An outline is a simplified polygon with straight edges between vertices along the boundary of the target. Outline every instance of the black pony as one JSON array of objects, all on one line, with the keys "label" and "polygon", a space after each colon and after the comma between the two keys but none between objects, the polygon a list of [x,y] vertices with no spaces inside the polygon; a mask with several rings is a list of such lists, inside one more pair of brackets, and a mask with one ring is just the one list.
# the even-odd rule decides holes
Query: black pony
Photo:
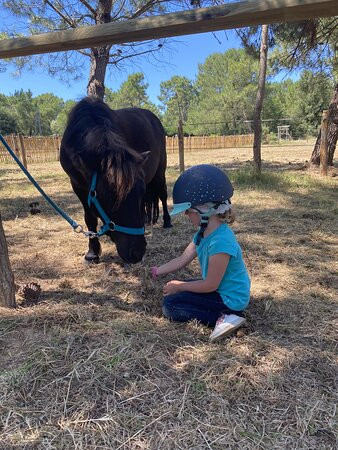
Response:
[{"label": "black pony", "polygon": [[[139,262],[145,254],[146,242],[144,235],[144,221],[156,223],[159,215],[159,198],[162,202],[163,208],[164,227],[171,227],[167,206],[167,190],[165,177],[166,163],[165,136],[161,122],[151,111],[135,108],[112,110],[102,101],[95,98],[87,97],[80,101],[70,112],[66,129],[63,136],[60,152],[60,161],[63,168],[69,176],[74,191],[82,203],[84,209],[85,221],[89,231],[97,233],[98,217],[104,224],[98,234],[107,234],[115,242],[118,253],[123,260],[130,263]],[[101,250],[98,237],[89,238],[89,249],[84,258],[90,262],[98,262]]]}]

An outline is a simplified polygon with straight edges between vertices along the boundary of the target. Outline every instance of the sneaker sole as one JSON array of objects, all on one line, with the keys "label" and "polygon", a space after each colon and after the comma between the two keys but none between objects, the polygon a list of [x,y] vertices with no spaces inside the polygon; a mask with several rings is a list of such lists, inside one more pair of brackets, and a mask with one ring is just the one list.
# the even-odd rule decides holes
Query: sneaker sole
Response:
[{"label": "sneaker sole", "polygon": [[224,330],[215,336],[210,336],[209,340],[212,342],[213,342],[221,338],[225,337],[229,335],[235,331],[243,325],[246,321],[246,319],[241,320],[238,324],[234,325],[230,328]]}]

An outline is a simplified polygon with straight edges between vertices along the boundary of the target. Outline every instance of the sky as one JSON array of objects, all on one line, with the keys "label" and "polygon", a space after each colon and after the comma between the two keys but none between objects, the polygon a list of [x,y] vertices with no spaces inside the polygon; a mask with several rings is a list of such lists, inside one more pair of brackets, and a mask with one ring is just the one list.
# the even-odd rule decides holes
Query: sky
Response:
[{"label": "sky", "polygon": [[[160,92],[160,83],[167,80],[176,75],[185,76],[193,81],[196,77],[199,63],[204,63],[206,58],[211,54],[217,52],[224,52],[230,48],[240,48],[239,41],[233,30],[225,32],[207,33],[176,37],[171,40],[170,50],[165,52],[163,62],[156,65],[152,64],[145,59],[138,66],[132,65],[121,71],[111,69],[106,77],[106,86],[114,90],[118,90],[122,82],[126,80],[131,73],[140,72],[144,74],[145,81],[149,86],[147,92],[150,99],[155,104],[159,103],[157,97]],[[34,97],[44,93],[52,93],[66,100],[78,100],[86,95],[86,87],[88,79],[89,70],[88,66],[84,66],[82,79],[72,83],[71,87],[56,78],[51,77],[38,68],[33,72],[25,72],[20,78],[12,77],[13,68],[6,64],[7,70],[0,74],[0,93],[7,95],[13,94],[15,90],[31,90]]]}]

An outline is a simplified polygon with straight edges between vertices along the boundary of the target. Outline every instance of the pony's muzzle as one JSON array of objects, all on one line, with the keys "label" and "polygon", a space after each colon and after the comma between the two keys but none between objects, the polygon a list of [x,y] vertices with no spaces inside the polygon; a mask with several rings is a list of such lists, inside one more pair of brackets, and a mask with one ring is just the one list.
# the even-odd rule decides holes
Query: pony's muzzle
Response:
[{"label": "pony's muzzle", "polygon": [[145,253],[146,247],[144,244],[144,248],[131,248],[129,251],[129,259],[128,257],[130,263],[134,264],[139,262],[142,261],[144,255]]},{"label": "pony's muzzle", "polygon": [[145,253],[146,249],[146,241],[144,236],[135,237],[131,238],[130,236],[116,232],[114,238],[114,240],[118,254],[124,261],[131,264],[135,264],[141,261]]}]

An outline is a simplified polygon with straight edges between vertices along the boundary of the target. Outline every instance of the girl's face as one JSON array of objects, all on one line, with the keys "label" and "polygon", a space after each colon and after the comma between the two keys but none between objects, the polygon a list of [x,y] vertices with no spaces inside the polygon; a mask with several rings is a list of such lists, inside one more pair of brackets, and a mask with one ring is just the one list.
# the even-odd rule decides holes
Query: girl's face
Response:
[{"label": "girl's face", "polygon": [[192,223],[195,226],[199,226],[200,224],[201,219],[199,213],[193,210],[193,209],[189,209],[185,211],[185,215],[187,215],[189,219]]}]

